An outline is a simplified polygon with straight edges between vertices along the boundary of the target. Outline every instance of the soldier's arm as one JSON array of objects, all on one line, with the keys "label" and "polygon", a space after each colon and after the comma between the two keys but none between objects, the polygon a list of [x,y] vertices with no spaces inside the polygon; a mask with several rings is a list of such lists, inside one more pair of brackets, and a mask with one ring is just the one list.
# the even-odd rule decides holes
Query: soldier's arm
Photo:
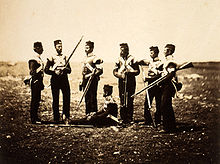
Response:
[{"label": "soldier's arm", "polygon": [[148,60],[144,59],[136,61],[137,64],[143,66],[149,66],[149,62],[150,63]]},{"label": "soldier's arm", "polygon": [[115,67],[113,70],[113,75],[118,78],[124,78],[122,76],[118,71],[120,66],[118,62],[117,64],[116,62]]},{"label": "soldier's arm", "polygon": [[50,70],[50,67],[52,67],[54,63],[52,63],[54,62],[49,59],[47,59],[47,62],[44,70],[46,74],[50,75],[54,75],[55,73],[55,71]]},{"label": "soldier's arm", "polygon": [[134,63],[132,69],[133,67],[134,71],[130,72],[129,73],[135,76],[139,75],[140,73],[140,69],[138,63]]},{"label": "soldier's arm", "polygon": [[71,72],[71,68],[69,62],[65,68],[64,68],[63,72],[66,74],[70,74]]},{"label": "soldier's arm", "polygon": [[38,65],[37,67],[38,63],[34,60],[29,60],[28,64],[29,63],[30,76],[31,75],[32,76],[36,75],[37,72],[36,72]]},{"label": "soldier's arm", "polygon": [[98,76],[102,75],[103,73],[103,68],[100,67],[96,69],[95,75]]}]

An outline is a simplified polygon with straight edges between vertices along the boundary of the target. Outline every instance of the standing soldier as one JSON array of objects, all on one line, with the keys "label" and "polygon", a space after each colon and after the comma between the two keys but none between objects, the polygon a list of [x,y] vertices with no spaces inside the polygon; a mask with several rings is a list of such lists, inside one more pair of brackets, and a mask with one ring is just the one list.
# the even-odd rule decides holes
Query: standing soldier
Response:
[{"label": "standing soldier", "polygon": [[60,120],[59,105],[59,92],[61,89],[63,96],[63,109],[62,120],[67,124],[69,123],[70,111],[70,87],[67,74],[71,74],[71,68],[69,62],[67,65],[67,58],[66,56],[62,54],[62,44],[61,40],[55,40],[54,43],[55,48],[57,52],[57,53],[47,60],[47,63],[45,67],[45,73],[52,75],[51,80],[51,87],[52,91],[53,103],[52,107],[53,107],[54,120],[57,124]]},{"label": "standing soldier", "polygon": [[35,42],[33,48],[36,53],[33,56],[29,61],[29,67],[31,78],[31,104],[30,111],[31,121],[33,124],[40,123],[41,120],[39,118],[37,113],[38,113],[39,104],[41,99],[41,90],[45,89],[44,88],[43,79],[43,71],[44,67],[43,62],[40,56],[43,52],[43,47],[41,42]]},{"label": "standing soldier", "polygon": [[[146,91],[147,93],[145,98],[144,111],[145,124],[147,125],[151,125],[153,122],[149,109],[152,103],[154,96],[155,98],[156,104],[155,121],[156,126],[161,123],[161,114],[160,110],[161,98],[161,91],[160,86],[157,85],[152,88]],[[162,63],[158,56],[159,52],[159,50],[157,46],[153,47],[152,45],[149,49],[150,49],[150,55],[152,59],[150,62],[143,60],[141,60],[139,64],[142,65],[148,65],[148,77],[143,80],[149,83],[148,84],[148,85],[156,80],[161,77],[162,65]]]},{"label": "standing soldier", "polygon": [[131,95],[133,95],[135,91],[136,85],[136,81],[135,76],[139,75],[140,72],[139,67],[137,62],[136,64],[134,57],[131,55],[129,55],[129,48],[127,43],[124,43],[120,44],[120,56],[118,62],[117,62],[113,71],[114,76],[118,78],[119,95],[120,99],[120,116],[122,120],[123,123],[129,123],[133,121],[133,102],[134,98],[131,98]]},{"label": "standing soldier", "polygon": [[161,83],[162,87],[161,104],[161,111],[163,118],[163,131],[166,132],[171,132],[175,130],[176,128],[175,116],[174,113],[172,105],[172,97],[174,97],[175,93],[181,89],[182,85],[180,82],[179,84],[177,78],[176,73],[176,69],[177,65],[175,61],[174,62],[173,54],[175,50],[175,45],[169,44],[167,44],[164,49],[165,61],[163,67],[163,75],[165,75],[169,74],[169,75],[166,80],[162,81]]},{"label": "standing soldier", "polygon": [[[96,66],[103,63],[103,60],[96,57],[97,56],[93,54],[94,44],[95,43],[91,41],[87,41],[85,45],[85,48],[86,58],[84,62],[82,74],[83,75],[83,79],[79,87],[80,91],[82,91],[82,90],[87,93],[85,95],[86,113],[87,115],[92,112],[97,112],[97,96],[98,82],[100,79],[99,75],[103,74],[103,68]],[[87,86],[87,90],[85,90],[86,88]]]}]

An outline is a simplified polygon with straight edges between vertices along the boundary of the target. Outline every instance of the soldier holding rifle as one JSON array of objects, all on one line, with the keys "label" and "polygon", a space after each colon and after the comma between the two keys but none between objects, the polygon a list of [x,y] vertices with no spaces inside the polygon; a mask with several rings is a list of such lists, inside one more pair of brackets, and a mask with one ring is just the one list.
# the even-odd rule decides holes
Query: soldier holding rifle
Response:
[{"label": "soldier holding rifle", "polygon": [[161,102],[161,111],[163,118],[163,130],[161,131],[167,132],[171,132],[175,131],[176,127],[175,117],[174,112],[172,105],[172,97],[174,97],[175,93],[181,89],[182,85],[183,84],[179,83],[176,75],[177,67],[177,63],[174,61],[173,54],[175,51],[175,45],[171,44],[167,44],[164,49],[165,61],[163,67],[163,75],[168,75],[166,79],[161,82],[162,89]]},{"label": "soldier holding rifle", "polygon": [[[156,126],[161,123],[161,114],[160,110],[161,98],[161,90],[160,86],[157,85],[148,90],[146,90],[146,94],[144,106],[144,112],[145,124],[147,125],[151,125]],[[150,55],[152,59],[151,61],[141,60],[139,63],[139,65],[147,65],[148,67],[148,77],[146,78],[144,78],[144,82],[148,82],[148,84],[149,84],[161,77],[162,65],[162,63],[158,56],[159,52],[159,50],[157,46],[152,46],[148,49],[150,49]],[[155,123],[153,120],[151,116],[150,110],[152,102],[154,97],[155,97],[156,105],[156,110],[154,120],[155,118]]]},{"label": "soldier holding rifle", "polygon": [[[90,41],[87,41],[85,45],[86,58],[84,62],[82,74],[83,75],[83,79],[79,86],[80,91],[84,91],[82,99],[85,95],[86,113],[87,115],[91,113],[92,112],[97,112],[98,108],[97,107],[97,96],[98,82],[100,79],[99,75],[103,74],[103,70],[102,67],[98,66],[99,64],[103,63],[103,60],[98,58],[93,53],[94,46],[94,42]],[[80,105],[81,101],[80,102],[78,106]]]},{"label": "soldier holding rifle", "polygon": [[120,45],[120,56],[118,62],[117,61],[113,72],[114,76],[118,78],[118,83],[120,102],[120,116],[122,120],[123,123],[129,123],[133,121],[133,101],[135,99],[130,96],[133,94],[134,94],[136,86],[136,81],[135,76],[139,75],[140,72],[138,64],[135,60],[133,56],[129,54],[129,48],[127,43],[123,43],[121,44]]},{"label": "soldier holding rifle", "polygon": [[41,42],[35,42],[33,48],[36,53],[32,56],[32,58],[28,61],[31,78],[30,81],[31,79],[30,85],[31,83],[31,105],[30,109],[31,123],[35,124],[37,123],[41,123],[41,121],[39,117],[38,116],[38,111],[39,105],[41,98],[41,91],[44,89],[43,78],[44,73],[43,72],[44,67],[43,62],[40,56],[43,52],[43,47]]},{"label": "soldier holding rifle", "polygon": [[61,89],[63,96],[63,111],[62,120],[67,124],[68,124],[70,115],[70,87],[67,74],[71,74],[71,68],[66,56],[62,54],[62,44],[61,40],[55,40],[54,43],[55,48],[57,52],[57,53],[49,58],[48,59],[45,68],[45,73],[51,75],[52,75],[51,80],[51,85],[53,100],[53,106],[52,104],[53,109],[54,121],[58,124],[60,120],[59,105],[59,93]]}]

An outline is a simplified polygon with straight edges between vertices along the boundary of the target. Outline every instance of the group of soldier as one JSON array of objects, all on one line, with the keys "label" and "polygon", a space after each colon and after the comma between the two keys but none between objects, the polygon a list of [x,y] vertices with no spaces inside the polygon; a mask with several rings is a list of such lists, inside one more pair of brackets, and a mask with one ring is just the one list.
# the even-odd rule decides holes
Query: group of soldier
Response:
[{"label": "group of soldier", "polygon": [[[147,65],[148,67],[148,77],[143,78],[144,82],[150,84],[164,75],[170,74],[170,76],[157,85],[146,91],[146,95],[144,107],[144,112],[145,124],[151,126],[159,126],[162,122],[163,130],[167,132],[175,130],[176,126],[174,112],[172,106],[172,99],[177,91],[181,89],[181,83],[178,82],[176,72],[177,65],[173,58],[173,54],[175,50],[175,46],[171,44],[167,44],[164,49],[165,61],[159,60],[159,50],[157,46],[150,47],[150,52],[151,60],[135,60],[134,56],[129,54],[129,47],[127,43],[120,43],[120,56],[113,70],[113,74],[118,80],[118,84],[120,103],[120,120],[117,119],[117,105],[112,96],[112,86],[108,85],[103,86],[105,99],[104,108],[98,112],[97,95],[98,83],[103,72],[103,68],[101,66],[103,60],[97,57],[93,52],[94,46],[94,42],[88,40],[85,44],[85,48],[86,58],[83,65],[82,76],[82,80],[79,86],[79,90],[84,92],[85,94],[86,117],[79,120],[70,120],[70,88],[68,76],[71,72],[71,69],[68,57],[62,54],[62,40],[55,40],[54,45],[57,53],[54,55],[48,58],[45,67],[40,55],[43,53],[43,47],[41,42],[35,42],[33,48],[36,53],[34,55],[29,61],[29,67],[31,78],[31,103],[30,110],[31,122],[35,124],[41,121],[38,116],[38,110],[41,97],[41,92],[44,88],[43,79],[44,73],[51,75],[51,86],[53,102],[52,105],[54,120],[58,124],[61,120],[66,124],[72,123],[76,124],[85,123],[92,123],[96,124],[105,122],[107,118],[111,118],[118,123],[129,124],[133,122],[134,104],[134,97],[136,85],[136,76],[140,74],[140,67]],[[153,120],[149,109],[155,96],[156,103],[156,111]],[[59,111],[59,93],[61,89],[63,96],[63,111],[61,117]]]}]

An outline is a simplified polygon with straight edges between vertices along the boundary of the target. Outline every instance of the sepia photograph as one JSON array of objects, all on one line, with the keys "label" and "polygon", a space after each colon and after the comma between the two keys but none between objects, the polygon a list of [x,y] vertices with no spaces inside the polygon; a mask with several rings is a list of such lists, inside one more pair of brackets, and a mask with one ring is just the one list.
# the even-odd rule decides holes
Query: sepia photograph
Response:
[{"label": "sepia photograph", "polygon": [[28,164],[77,163],[81,164],[106,163],[145,163],[168,164],[172,163],[183,164],[220,164],[220,144],[219,140],[220,132],[219,126],[220,120],[220,55],[218,49],[220,41],[220,0],[214,0],[93,0],[0,0],[0,135],[0,164]]}]

